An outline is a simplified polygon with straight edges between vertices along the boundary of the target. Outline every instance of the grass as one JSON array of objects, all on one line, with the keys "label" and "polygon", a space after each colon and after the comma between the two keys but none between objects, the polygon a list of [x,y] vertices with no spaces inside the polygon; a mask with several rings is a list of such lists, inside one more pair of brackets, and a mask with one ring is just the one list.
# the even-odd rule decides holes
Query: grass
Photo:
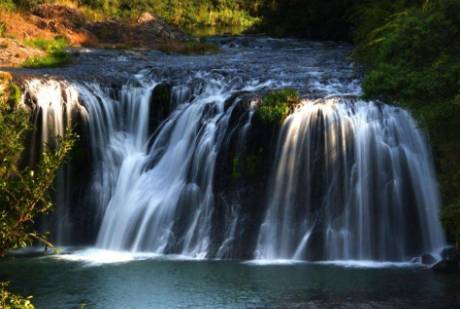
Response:
[{"label": "grass", "polygon": [[0,38],[5,36],[7,29],[6,23],[0,21]]},{"label": "grass", "polygon": [[61,51],[66,49],[69,45],[68,41],[65,38],[61,37],[57,37],[53,39],[34,39],[26,40],[24,43],[27,45],[50,53],[56,51]]},{"label": "grass", "polygon": [[74,60],[71,54],[66,51],[70,43],[66,39],[61,37],[56,38],[51,40],[45,39],[38,39],[26,40],[25,43],[27,45],[41,50],[46,52],[47,54],[44,56],[29,57],[21,66],[24,68],[31,68],[35,69],[42,68],[52,68],[66,65],[70,64]]}]

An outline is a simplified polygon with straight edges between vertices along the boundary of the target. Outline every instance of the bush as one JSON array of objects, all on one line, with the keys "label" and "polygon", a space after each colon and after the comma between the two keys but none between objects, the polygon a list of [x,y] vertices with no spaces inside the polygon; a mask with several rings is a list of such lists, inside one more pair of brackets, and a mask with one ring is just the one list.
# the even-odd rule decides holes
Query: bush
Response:
[{"label": "bush", "polygon": [[458,242],[460,237],[458,233],[459,221],[458,213],[460,197],[460,135],[460,63],[460,0],[439,0],[437,1],[425,1],[423,5],[416,1],[382,1],[377,5],[363,8],[361,26],[357,32],[359,46],[355,53],[355,58],[363,66],[365,73],[363,84],[364,96],[369,99],[377,99],[398,104],[413,111],[428,130],[438,166],[444,203],[443,218],[447,232]]},{"label": "bush", "polygon": [[292,112],[296,105],[300,103],[300,97],[297,91],[293,89],[287,88],[285,89],[279,90],[271,92],[265,96],[262,100],[259,108],[256,114],[263,122],[268,123],[282,123],[287,116]]},{"label": "bush", "polygon": [[61,37],[58,37],[52,40],[41,39],[37,39],[29,40],[25,42],[28,45],[39,49],[47,52],[47,55],[40,57],[31,57],[27,59],[22,65],[22,67],[27,68],[42,68],[57,67],[69,64],[73,61],[73,57],[66,50],[69,44],[67,40]]},{"label": "bush", "polygon": [[31,302],[32,298],[31,296],[24,298],[20,296],[16,295],[7,290],[9,283],[5,282],[1,282],[0,285],[0,308],[5,309],[34,309],[35,307]]},{"label": "bush", "polygon": [[16,7],[13,1],[11,0],[2,0],[0,3],[0,10],[5,10],[10,11],[15,9]]}]

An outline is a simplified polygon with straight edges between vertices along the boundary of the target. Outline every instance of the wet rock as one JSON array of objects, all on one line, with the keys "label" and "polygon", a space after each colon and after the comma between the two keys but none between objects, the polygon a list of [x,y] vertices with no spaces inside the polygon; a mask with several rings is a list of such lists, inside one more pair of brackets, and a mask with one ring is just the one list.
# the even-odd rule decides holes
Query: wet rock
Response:
[{"label": "wet rock", "polygon": [[457,272],[459,268],[460,258],[460,256],[456,248],[452,247],[448,247],[444,249],[443,249],[441,253],[441,261],[438,262],[431,267],[432,270],[436,272],[451,273]]},{"label": "wet rock", "polygon": [[444,260],[455,262],[460,262],[460,255],[456,248],[454,247],[446,247],[448,248],[444,248],[441,253],[441,258]]},{"label": "wet rock", "polygon": [[435,272],[448,273],[454,273],[458,271],[458,263],[453,263],[449,261],[443,260],[441,260],[432,266],[431,269],[432,270]]},{"label": "wet rock", "polygon": [[149,133],[152,134],[160,125],[171,113],[173,108],[171,102],[172,104],[172,85],[164,83],[156,86],[153,91],[150,102],[149,128]]},{"label": "wet rock", "polygon": [[437,259],[431,255],[429,254],[423,254],[421,257],[420,262],[425,265],[432,265],[436,263]]}]

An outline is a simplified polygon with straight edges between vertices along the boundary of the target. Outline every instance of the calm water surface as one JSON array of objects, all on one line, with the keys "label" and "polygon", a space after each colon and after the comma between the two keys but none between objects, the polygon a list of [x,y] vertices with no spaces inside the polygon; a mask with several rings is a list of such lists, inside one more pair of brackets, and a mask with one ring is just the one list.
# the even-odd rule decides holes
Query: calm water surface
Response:
[{"label": "calm water surface", "polygon": [[[460,308],[460,275],[437,274],[420,267],[399,266],[375,267],[383,265],[332,265],[304,263],[271,264],[225,261],[206,261],[178,260],[161,258],[135,259],[127,255],[109,256],[102,254],[85,253],[58,257],[11,257],[0,264],[0,274],[10,280],[15,291],[27,295],[33,295],[37,308],[79,308],[80,304],[86,304],[85,308],[303,308],[312,307],[373,308]],[[101,260],[113,262],[101,264]]]}]

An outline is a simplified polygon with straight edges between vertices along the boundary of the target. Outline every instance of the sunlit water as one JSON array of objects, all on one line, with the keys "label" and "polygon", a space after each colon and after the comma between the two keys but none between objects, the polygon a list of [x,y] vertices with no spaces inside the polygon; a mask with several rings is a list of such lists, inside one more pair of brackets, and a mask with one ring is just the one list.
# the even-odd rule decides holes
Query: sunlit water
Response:
[{"label": "sunlit water", "polygon": [[[78,109],[88,124],[90,152],[95,163],[93,174],[88,181],[92,201],[87,212],[99,218],[97,226],[72,227],[71,208],[64,190],[57,188],[59,197],[55,223],[56,241],[69,245],[86,229],[93,232],[95,249],[67,250],[56,256],[11,258],[0,263],[0,274],[12,282],[13,290],[25,295],[32,294],[39,308],[77,308],[84,303],[89,308],[296,308],[332,306],[431,307],[452,307],[459,305],[460,277],[435,274],[421,265],[409,263],[412,257],[436,250],[445,243],[436,214],[439,200],[428,147],[410,114],[395,107],[358,101],[353,97],[361,93],[358,77],[347,57],[351,47],[345,44],[244,37],[218,39],[223,52],[206,56],[168,56],[156,52],[137,54],[87,50],[81,53],[79,66],[44,72],[56,75],[50,80],[33,80],[29,82],[27,95],[34,97],[44,117],[36,119],[37,126],[42,126],[42,142],[51,141],[50,136],[61,134],[68,125],[70,108]],[[301,108],[285,121],[278,143],[278,157],[274,160],[272,185],[267,192],[271,202],[258,205],[264,210],[258,242],[254,248],[253,261],[217,260],[223,256],[239,257],[233,247],[239,222],[245,221],[235,208],[225,220],[225,234],[217,250],[211,253],[212,227],[220,222],[212,222],[214,169],[234,106],[224,106],[228,98],[241,91],[261,92],[286,86],[295,87],[306,98]],[[335,147],[322,163],[330,169],[320,205],[344,207],[343,216],[326,212],[321,226],[309,214],[293,232],[291,223],[298,218],[290,209],[303,209],[312,205],[301,183],[313,183],[307,168],[299,177],[289,166],[314,166],[317,162],[309,158],[309,150],[301,147],[314,131],[305,128],[324,126],[324,147]],[[151,138],[147,116],[152,89],[162,82],[172,83],[175,110]],[[419,214],[420,222],[415,229],[405,211],[405,200],[418,200],[409,215]],[[317,224],[326,232],[324,239],[311,248],[310,235]],[[369,196],[380,197],[378,190],[372,193],[367,189],[385,187],[394,200],[380,199],[371,203]],[[243,137],[251,125],[252,109],[239,133]],[[372,203],[387,217],[374,216],[366,211]],[[100,80],[123,84],[116,94]],[[328,261],[309,263],[309,252],[326,252],[315,258]],[[400,189],[400,182],[417,192],[408,197]],[[286,196],[284,187],[298,176],[300,180],[291,185],[292,194]],[[376,187],[365,174],[370,169],[373,173]],[[338,129],[347,130],[346,138],[339,139]],[[370,225],[375,218],[383,218],[378,225]],[[347,155],[353,155],[354,160],[341,160]],[[282,150],[298,156],[285,156]],[[381,156],[379,160],[373,160],[376,153]],[[391,219],[394,214],[400,221]]]}]

